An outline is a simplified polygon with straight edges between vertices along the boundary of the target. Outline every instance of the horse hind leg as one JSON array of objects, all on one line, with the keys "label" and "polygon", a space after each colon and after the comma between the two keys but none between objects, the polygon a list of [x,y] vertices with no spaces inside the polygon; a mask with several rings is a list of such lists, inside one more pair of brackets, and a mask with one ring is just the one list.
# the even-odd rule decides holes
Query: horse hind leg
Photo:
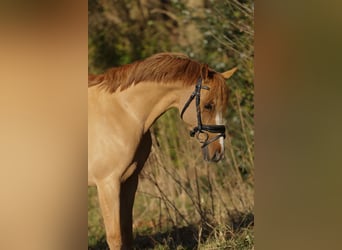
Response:
[{"label": "horse hind leg", "polygon": [[139,174],[145,163],[148,157],[151,150],[152,142],[150,132],[147,132],[143,137],[136,153],[134,159],[134,163],[136,168],[134,172],[126,181],[121,184],[120,205],[121,231],[122,233],[123,249],[132,249],[133,245],[133,233],[132,226],[133,222],[132,217],[134,200],[138,184],[138,178]]}]

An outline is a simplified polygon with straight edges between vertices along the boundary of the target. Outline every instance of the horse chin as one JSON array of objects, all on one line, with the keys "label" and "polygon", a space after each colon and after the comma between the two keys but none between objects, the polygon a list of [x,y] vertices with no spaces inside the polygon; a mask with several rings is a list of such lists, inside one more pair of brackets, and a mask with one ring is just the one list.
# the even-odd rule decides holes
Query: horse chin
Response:
[{"label": "horse chin", "polygon": [[211,156],[210,151],[207,145],[206,147],[202,148],[202,152],[204,160],[210,162],[216,162],[220,161],[223,157],[223,154],[222,154],[217,151],[212,155]]}]

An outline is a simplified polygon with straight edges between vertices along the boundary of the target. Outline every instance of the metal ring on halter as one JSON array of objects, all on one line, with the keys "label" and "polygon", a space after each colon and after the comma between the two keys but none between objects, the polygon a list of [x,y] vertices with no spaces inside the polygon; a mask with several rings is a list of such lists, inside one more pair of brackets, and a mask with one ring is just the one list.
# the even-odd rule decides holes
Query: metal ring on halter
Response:
[{"label": "metal ring on halter", "polygon": [[[204,143],[208,141],[209,137],[209,134],[205,132],[199,131],[198,132],[196,135],[196,139],[201,143]],[[200,138],[201,134],[202,135],[206,136],[204,138]]]}]

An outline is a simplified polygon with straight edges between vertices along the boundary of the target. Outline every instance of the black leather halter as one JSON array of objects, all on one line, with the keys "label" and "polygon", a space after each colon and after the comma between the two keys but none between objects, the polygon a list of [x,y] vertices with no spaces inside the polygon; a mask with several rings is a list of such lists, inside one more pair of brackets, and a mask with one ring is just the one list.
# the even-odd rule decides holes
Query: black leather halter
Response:
[{"label": "black leather halter", "polygon": [[[183,118],[183,115],[186,110],[195,97],[196,97],[196,101],[197,123],[199,124],[190,131],[190,136],[193,137],[196,135],[196,137],[202,144],[202,148],[206,147],[209,144],[215,141],[221,137],[225,138],[225,126],[223,125],[206,125],[202,124],[200,105],[200,95],[201,89],[209,90],[210,88],[207,86],[202,86],[202,78],[199,78],[196,84],[194,92],[191,95],[185,104],[181,112],[181,118]],[[210,139],[209,140],[209,136],[207,132],[214,133],[218,133],[218,135]],[[205,135],[204,139],[200,139],[200,138],[201,133]]]}]

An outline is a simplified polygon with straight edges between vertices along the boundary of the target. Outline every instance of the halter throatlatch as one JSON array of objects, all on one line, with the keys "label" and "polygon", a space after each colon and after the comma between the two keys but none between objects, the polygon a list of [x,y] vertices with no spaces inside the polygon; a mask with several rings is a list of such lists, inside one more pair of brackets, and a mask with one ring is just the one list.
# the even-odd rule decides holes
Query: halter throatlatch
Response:
[{"label": "halter throatlatch", "polygon": [[[221,137],[225,138],[225,126],[223,125],[203,125],[202,123],[200,105],[200,95],[201,89],[209,90],[210,88],[207,86],[202,86],[202,78],[199,78],[196,84],[194,92],[191,95],[185,104],[181,112],[181,118],[183,118],[183,115],[186,110],[195,97],[196,97],[196,101],[197,123],[199,124],[190,131],[190,136],[193,137],[196,135],[196,137],[202,144],[202,148],[206,147],[209,144],[215,141]],[[208,136],[207,132],[213,133],[217,133],[218,135],[210,139],[209,138],[209,134]],[[205,139],[200,139],[200,134],[205,134]]]}]

